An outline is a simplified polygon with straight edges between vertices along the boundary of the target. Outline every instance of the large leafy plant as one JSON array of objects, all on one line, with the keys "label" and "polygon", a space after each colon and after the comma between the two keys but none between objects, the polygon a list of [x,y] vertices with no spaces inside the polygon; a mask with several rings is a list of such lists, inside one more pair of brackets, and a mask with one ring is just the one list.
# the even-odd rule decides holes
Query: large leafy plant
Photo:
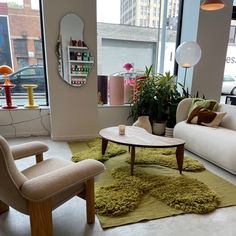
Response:
[{"label": "large leafy plant", "polygon": [[146,66],[146,71],[144,76],[136,78],[136,82],[134,96],[131,102],[132,106],[131,110],[130,115],[134,121],[140,116],[146,115],[150,116],[153,105],[155,93],[155,78],[150,76],[152,68],[152,66],[148,68]]},{"label": "large leafy plant", "polygon": [[176,101],[179,99],[180,95],[177,90],[176,77],[172,75],[168,72],[164,74],[153,75],[151,74],[152,66],[148,68],[146,66],[146,72],[145,76],[140,78],[137,80],[135,96],[132,102],[132,106],[130,116],[135,120],[142,115],[148,115],[151,121],[160,122],[166,121],[169,116],[170,107],[169,109],[171,103]]},{"label": "large leafy plant", "polygon": [[176,78],[175,76],[170,74],[170,72],[166,72],[165,74],[158,74],[156,80],[156,94],[154,98],[155,100],[153,108],[153,113],[154,111],[153,117],[154,121],[158,122],[162,122],[167,120],[168,118],[169,108],[170,104],[180,96],[179,92],[177,91]]}]

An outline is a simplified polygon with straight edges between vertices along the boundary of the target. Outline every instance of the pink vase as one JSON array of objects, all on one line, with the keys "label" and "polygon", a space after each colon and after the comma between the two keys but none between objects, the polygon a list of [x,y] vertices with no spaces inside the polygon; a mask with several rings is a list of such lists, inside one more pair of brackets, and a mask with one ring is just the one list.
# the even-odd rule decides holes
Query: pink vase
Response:
[{"label": "pink vase", "polygon": [[110,101],[110,105],[123,105],[124,103],[124,77],[122,76],[109,76],[109,89]]}]

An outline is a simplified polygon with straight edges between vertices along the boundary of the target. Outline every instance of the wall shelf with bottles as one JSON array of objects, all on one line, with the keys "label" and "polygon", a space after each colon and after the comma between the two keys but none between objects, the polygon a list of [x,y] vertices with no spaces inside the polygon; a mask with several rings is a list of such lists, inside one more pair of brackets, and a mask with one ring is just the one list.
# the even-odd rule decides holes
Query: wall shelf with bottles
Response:
[{"label": "wall shelf with bottles", "polygon": [[94,62],[94,58],[91,55],[88,48],[87,47],[73,46],[68,46],[68,57],[69,71],[70,69],[69,76],[70,84],[72,84],[76,86],[80,86],[86,83],[86,78],[88,75],[91,69]]}]

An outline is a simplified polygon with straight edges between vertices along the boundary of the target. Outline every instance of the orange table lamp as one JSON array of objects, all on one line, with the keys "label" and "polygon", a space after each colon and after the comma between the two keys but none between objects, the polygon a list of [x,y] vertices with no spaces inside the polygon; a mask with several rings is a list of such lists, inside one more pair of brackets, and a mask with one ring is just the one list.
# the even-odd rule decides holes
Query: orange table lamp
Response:
[{"label": "orange table lamp", "polygon": [[6,65],[2,65],[1,67],[0,65],[0,74],[3,74],[4,76],[4,84],[0,84],[0,88],[1,87],[5,89],[6,105],[2,106],[3,109],[12,109],[17,108],[17,106],[12,104],[11,93],[11,88],[13,88],[17,85],[11,83],[8,77],[8,75],[12,73],[13,72],[12,68]]}]

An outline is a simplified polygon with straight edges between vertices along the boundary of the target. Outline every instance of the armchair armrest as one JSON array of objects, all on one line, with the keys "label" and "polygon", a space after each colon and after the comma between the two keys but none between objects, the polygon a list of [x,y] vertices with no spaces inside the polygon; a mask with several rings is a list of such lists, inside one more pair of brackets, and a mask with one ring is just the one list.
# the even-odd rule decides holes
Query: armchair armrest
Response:
[{"label": "armchair armrest", "polygon": [[44,152],[48,151],[48,146],[42,142],[38,141],[34,141],[26,143],[15,145],[14,145],[10,147],[12,152],[13,157],[15,160],[20,159],[25,157],[29,157],[29,156],[42,154]]},{"label": "armchair armrest", "polygon": [[100,161],[92,160],[88,159],[80,162],[63,167],[44,175],[25,181],[22,186],[21,189],[22,194],[29,200],[34,201],[39,201],[44,200],[55,195],[64,190],[74,186],[83,183],[97,175],[103,172],[105,169],[104,165]]}]

